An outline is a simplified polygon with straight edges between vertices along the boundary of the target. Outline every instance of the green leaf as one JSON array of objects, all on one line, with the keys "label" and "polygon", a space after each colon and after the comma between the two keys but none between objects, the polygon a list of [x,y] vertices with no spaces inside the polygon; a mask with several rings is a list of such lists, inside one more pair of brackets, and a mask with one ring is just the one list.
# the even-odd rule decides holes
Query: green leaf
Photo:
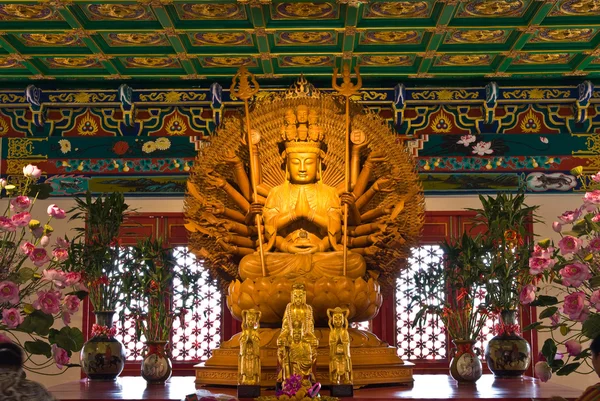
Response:
[{"label": "green leaf", "polygon": [[51,328],[54,322],[53,316],[42,312],[43,311],[35,310],[30,314],[26,316],[23,322],[18,328],[28,333],[36,333],[42,336],[48,335]]},{"label": "green leaf", "polygon": [[88,292],[86,291],[80,290],[82,291],[76,291],[67,293],[66,295],[73,295],[77,296],[80,300],[84,300],[85,298],[88,294]]},{"label": "green leaf", "polygon": [[31,354],[38,355],[43,355],[49,358],[52,356],[51,348],[50,344],[40,340],[34,341],[28,341],[24,343],[25,350]]},{"label": "green leaf", "polygon": [[588,318],[582,325],[582,334],[591,339],[593,339],[600,335],[600,314],[592,313]]},{"label": "green leaf", "polygon": [[552,296],[540,295],[539,295],[536,300],[535,300],[529,305],[534,306],[551,306],[557,304],[559,302],[557,298]]},{"label": "green leaf", "polygon": [[534,322],[528,325],[524,328],[523,327],[523,331],[534,330],[538,328],[542,325],[542,322]]},{"label": "green leaf", "polygon": [[570,363],[564,366],[559,370],[556,372],[557,376],[565,376],[570,374],[577,370],[577,369],[581,364],[581,362],[577,362],[573,363]]},{"label": "green leaf", "polygon": [[542,348],[542,354],[550,364],[554,363],[554,358],[556,354],[557,350],[557,347],[553,339],[547,339],[544,343],[543,347]]},{"label": "green leaf", "polygon": [[35,271],[30,268],[24,267],[18,270],[19,275],[20,283],[24,283],[32,279],[34,275]]},{"label": "green leaf", "polygon": [[560,326],[560,333],[564,336],[565,336],[570,332],[570,328],[564,324]]},{"label": "green leaf", "polygon": [[64,327],[60,331],[55,329],[51,329],[49,335],[49,340],[51,344],[55,344],[60,347],[68,351],[70,356],[71,351],[77,352],[77,351],[81,350],[84,341],[82,332],[78,328]]},{"label": "green leaf", "polygon": [[539,319],[542,319],[547,318],[553,315],[558,311],[558,307],[554,306],[551,306],[542,311],[539,315]]},{"label": "green leaf", "polygon": [[591,352],[588,348],[577,355],[574,359],[575,360],[585,359],[586,358],[591,356]]}]

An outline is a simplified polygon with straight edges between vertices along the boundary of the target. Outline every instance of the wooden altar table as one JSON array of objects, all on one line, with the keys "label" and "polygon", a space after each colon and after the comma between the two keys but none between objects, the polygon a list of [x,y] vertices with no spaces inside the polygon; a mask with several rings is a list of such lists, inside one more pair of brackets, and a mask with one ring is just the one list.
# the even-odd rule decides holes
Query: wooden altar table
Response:
[{"label": "wooden altar table", "polygon": [[[414,400],[460,400],[465,401],[475,399],[522,401],[541,400],[548,399],[553,396],[561,396],[568,399],[575,399],[584,391],[549,383],[542,383],[535,379],[527,377],[522,379],[494,379],[492,375],[485,375],[474,385],[458,385],[448,375],[415,375],[414,387],[375,387],[356,390],[354,399],[358,401],[390,401],[404,398]],[[186,395],[195,393],[194,377],[173,377],[165,386],[147,385],[142,377],[123,377],[114,382],[90,382],[82,380],[54,386],[49,389],[58,400],[65,401],[73,400],[104,401],[114,400],[129,401],[147,400],[182,401]],[[227,394],[234,398],[237,391],[233,388],[204,388],[215,394]],[[329,391],[325,390],[321,394],[328,395]]]}]

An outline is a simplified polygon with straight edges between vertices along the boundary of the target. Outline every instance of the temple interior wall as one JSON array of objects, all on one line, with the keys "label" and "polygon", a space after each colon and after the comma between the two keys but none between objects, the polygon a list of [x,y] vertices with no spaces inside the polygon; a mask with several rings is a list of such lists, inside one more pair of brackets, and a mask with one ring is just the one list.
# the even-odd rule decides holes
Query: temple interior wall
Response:
[{"label": "temple interior wall", "polygon": [[[527,203],[531,205],[540,205],[539,214],[544,223],[535,224],[534,231],[538,238],[558,238],[557,234],[552,231],[551,224],[556,218],[566,210],[574,209],[581,204],[581,194],[566,194],[564,195],[527,195]],[[183,198],[164,198],[127,198],[127,202],[137,211],[145,213],[156,213],[181,212],[183,208]],[[470,196],[426,196],[426,210],[431,211],[446,211],[461,210],[465,208],[473,208],[481,206],[476,195]],[[564,377],[553,376],[551,382],[581,389],[598,381],[595,375],[574,375]],[[45,376],[29,374],[31,378],[38,381],[47,386],[52,386],[62,383],[80,379],[80,370],[75,368],[59,376]],[[33,213],[34,218],[43,216],[48,205],[54,203],[67,210],[74,206],[74,202],[69,199],[54,198],[47,200],[39,200],[36,204]],[[55,220],[52,225],[55,230],[54,236],[66,234],[70,237],[76,234],[72,231],[73,225],[66,220]],[[82,314],[78,313],[72,317],[72,325],[76,327],[82,327]],[[540,334],[538,340],[540,348],[546,337]],[[48,369],[48,373],[56,373],[56,367],[53,371]],[[78,361],[78,356],[74,356],[73,361]]]}]

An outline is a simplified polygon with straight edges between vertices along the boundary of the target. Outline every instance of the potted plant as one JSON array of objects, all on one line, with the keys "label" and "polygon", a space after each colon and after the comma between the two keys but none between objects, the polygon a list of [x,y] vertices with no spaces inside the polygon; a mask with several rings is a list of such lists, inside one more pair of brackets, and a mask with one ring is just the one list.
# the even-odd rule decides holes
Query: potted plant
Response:
[{"label": "potted plant", "polygon": [[133,248],[125,266],[125,272],[122,278],[122,289],[128,310],[122,309],[120,316],[121,320],[135,319],[136,337],[147,344],[140,374],[151,384],[162,384],[171,376],[171,362],[166,349],[173,327],[174,320],[178,318],[183,320],[189,306],[194,305],[201,300],[199,282],[203,271],[198,266],[177,266],[171,248],[166,247],[162,238],[147,238],[142,240]]},{"label": "potted plant", "polygon": [[[36,184],[42,173],[36,166],[28,165],[23,168],[24,178],[19,187],[0,179],[0,190],[7,201],[5,210],[0,219],[0,342],[14,342],[23,348],[26,358],[24,369],[41,374],[54,363],[59,369],[80,365],[68,363],[72,353],[80,350],[83,344],[83,334],[79,329],[69,326],[71,315],[79,309],[80,301],[86,294],[79,274],[65,272],[64,264],[69,255],[69,242],[61,237],[52,242],[52,219],[63,219],[68,215],[54,203],[47,208],[47,214],[42,221],[33,218],[32,211],[38,196],[44,192],[42,186]],[[57,322],[65,325],[61,329],[55,328]]]},{"label": "potted plant", "polygon": [[430,314],[441,320],[456,347],[450,366],[450,375],[459,382],[474,382],[482,376],[482,364],[473,347],[488,317],[488,311],[484,302],[476,303],[481,288],[485,285],[486,269],[483,259],[486,253],[481,236],[471,237],[466,233],[460,238],[442,242],[440,246],[444,253],[442,260],[416,272],[414,276],[414,286],[410,305],[419,307],[412,326],[425,324]]},{"label": "potted plant", "polygon": [[529,366],[531,358],[530,346],[525,339],[520,336],[520,326],[517,320],[517,310],[519,303],[519,296],[523,286],[523,278],[528,269],[528,261],[531,250],[528,228],[536,219],[535,212],[538,206],[526,206],[524,193],[513,194],[499,193],[496,197],[488,196],[478,196],[483,206],[479,209],[472,209],[477,213],[474,220],[476,226],[483,225],[487,229],[483,237],[487,247],[491,251],[485,256],[491,278],[486,281],[487,302],[492,309],[499,314],[499,321],[495,328],[496,336],[489,341],[485,351],[487,364],[496,377],[521,376]]},{"label": "potted plant", "polygon": [[84,198],[75,198],[76,205],[71,212],[75,212],[70,219],[83,223],[83,227],[76,228],[78,234],[71,243],[71,253],[67,261],[68,270],[82,274],[89,291],[89,298],[94,310],[96,322],[92,327],[92,338],[86,342],[81,352],[81,361],[82,367],[88,378],[94,380],[115,380],[122,371],[125,363],[125,349],[122,343],[115,338],[114,315],[120,300],[120,281],[122,260],[125,250],[120,246],[119,235],[121,226],[128,212],[128,207],[122,193],[105,194],[94,199],[89,191]]},{"label": "potted plant", "polygon": [[583,344],[600,336],[600,188],[600,173],[592,175],[582,175],[583,167],[577,167],[570,171],[582,182],[582,188],[586,191],[581,205],[574,209],[565,211],[551,227],[561,236],[558,242],[548,239],[543,240],[537,243],[529,260],[529,269],[521,300],[523,304],[544,307],[539,316],[539,320],[527,327],[542,332],[547,332],[552,336],[545,341],[541,351],[542,357],[535,367],[535,375],[543,381],[549,380],[553,373],[560,375],[568,375],[574,372],[586,374],[594,372],[591,362],[591,352]]}]

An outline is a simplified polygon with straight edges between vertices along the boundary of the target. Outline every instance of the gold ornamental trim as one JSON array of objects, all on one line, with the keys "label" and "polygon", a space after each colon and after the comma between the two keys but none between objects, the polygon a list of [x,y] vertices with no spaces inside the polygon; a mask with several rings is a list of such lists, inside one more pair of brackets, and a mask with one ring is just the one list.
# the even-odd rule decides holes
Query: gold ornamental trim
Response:
[{"label": "gold ornamental trim", "polygon": [[84,103],[99,102],[112,102],[116,100],[116,94],[111,95],[102,93],[91,93],[82,92],[78,93],[65,93],[58,95],[51,95],[48,97],[51,102]]},{"label": "gold ornamental trim", "polygon": [[139,97],[141,101],[150,102],[159,102],[174,103],[182,101],[201,101],[206,99],[206,93],[184,92],[173,92],[167,92],[148,94],[142,94],[141,93]]},{"label": "gold ornamental trim", "polygon": [[567,99],[571,96],[569,91],[562,91],[558,89],[547,89],[535,88],[533,89],[523,90],[519,89],[507,92],[503,92],[503,99],[534,99],[538,100],[549,99]]},{"label": "gold ornamental trim", "polygon": [[414,92],[411,97],[415,100],[466,100],[471,99],[475,100],[478,98],[478,94],[474,92],[470,92],[466,90],[424,90],[426,91]]}]

